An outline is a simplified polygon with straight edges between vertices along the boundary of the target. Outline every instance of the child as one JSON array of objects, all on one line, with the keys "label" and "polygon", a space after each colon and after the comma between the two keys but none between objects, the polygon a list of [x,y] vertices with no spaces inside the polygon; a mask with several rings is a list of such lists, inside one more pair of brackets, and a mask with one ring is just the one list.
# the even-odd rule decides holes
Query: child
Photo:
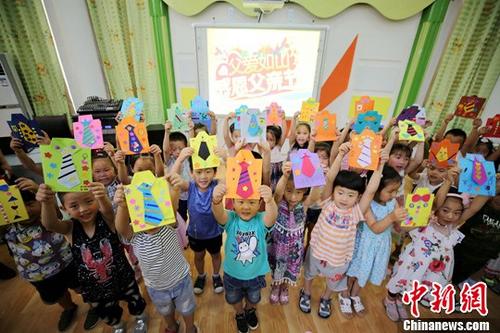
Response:
[{"label": "child", "polygon": [[[117,176],[117,171],[116,167],[111,158],[106,152],[102,151],[93,152],[92,163],[92,168],[93,180],[102,184],[106,187],[108,198],[112,201],[114,197],[117,187],[120,183]],[[116,208],[113,203],[113,209],[115,212]]]},{"label": "child", "polygon": [[127,261],[123,250],[115,230],[113,210],[104,187],[101,183],[93,182],[89,185],[89,192],[72,192],[59,194],[63,208],[70,216],[72,220],[62,221],[57,217],[55,198],[55,193],[45,184],[40,184],[36,198],[41,202],[41,223],[50,231],[57,232],[65,236],[71,246],[74,261],[77,268],[77,280],[81,288],[84,301],[92,304],[101,319],[105,320],[108,325],[113,326],[113,332],[124,332],[125,324],[121,321],[122,311],[118,301],[123,300],[128,303],[129,312],[135,316],[135,332],[145,332],[146,318],[144,312],[146,304],[139,292],[139,288],[134,278],[134,273]]},{"label": "child", "polygon": [[5,238],[15,260],[20,276],[32,284],[36,289],[45,304],[59,304],[63,310],[59,319],[58,326],[59,332],[68,329],[76,315],[77,305],[73,302],[68,289],[76,287],[73,271],[72,256],[70,246],[62,235],[48,231],[40,224],[41,204],[36,201],[34,193],[39,186],[31,180],[20,178],[17,186],[21,189],[21,195],[29,216],[28,220],[7,225]]},{"label": "child", "polygon": [[[166,325],[166,333],[178,332],[179,326],[175,319],[175,310],[179,311],[183,317],[187,333],[194,333],[198,331],[194,323],[194,312],[196,306],[189,271],[189,266],[184,257],[176,235],[175,226],[163,226],[143,232],[134,233],[129,223],[129,216],[123,187],[119,186],[115,197],[115,201],[118,207],[115,222],[117,231],[125,240],[131,244],[139,260],[145,284],[151,299],[157,310],[164,318]],[[178,191],[171,188],[170,192],[174,210],[177,210]],[[178,175],[177,182],[182,181]]]},{"label": "child", "polygon": [[365,216],[371,215],[373,218],[368,220],[373,222],[372,224],[366,223],[361,224],[358,230],[355,249],[353,257],[347,273],[349,290],[354,309],[357,314],[363,315],[365,309],[359,296],[360,288],[364,287],[368,280],[375,285],[380,285],[385,277],[387,272],[391,249],[391,231],[393,223],[399,223],[406,218],[406,212],[403,207],[399,207],[395,199],[402,180],[400,175],[390,166],[384,166],[382,173],[382,178],[378,185],[378,189]]},{"label": "child", "polygon": [[235,122],[237,121],[235,113],[231,112],[224,118],[223,129],[223,135],[225,144],[228,150],[230,156],[234,156],[236,153],[235,144],[240,140],[241,136],[241,131],[235,128]]},{"label": "child", "polygon": [[413,179],[414,188],[413,191],[417,190],[419,188],[428,188],[431,193],[438,189],[442,184],[444,180],[447,176],[447,168],[438,166],[432,163],[428,160],[424,160],[421,166],[425,169],[419,174],[415,175],[410,175]]},{"label": "child", "polygon": [[293,117],[292,126],[291,126],[293,130],[290,131],[289,144],[290,142],[290,153],[299,149],[308,149],[313,151],[310,140],[311,134],[311,127],[308,123],[302,122],[297,123],[297,119],[299,115],[298,111]]},{"label": "child", "polygon": [[275,126],[267,126],[266,137],[268,143],[271,150],[271,176],[271,189],[274,191],[277,183],[281,176],[282,165],[284,160],[286,159],[286,154],[282,154],[282,147],[285,141],[286,125],[284,114],[283,115],[283,127]]},{"label": "child", "polygon": [[321,195],[321,204],[322,210],[316,226],[312,232],[310,246],[306,254],[304,274],[305,281],[304,286],[300,293],[299,306],[304,313],[311,313],[311,288],[314,277],[320,274],[327,277],[327,286],[320,300],[318,315],[323,318],[328,318],[331,314],[331,295],[333,291],[342,292],[339,296],[340,309],[342,313],[348,314],[351,304],[347,287],[346,273],[353,254],[357,223],[364,221],[363,212],[367,210],[376,190],[375,182],[381,173],[380,167],[372,177],[365,192],[365,180],[357,173],[345,170],[339,172],[341,161],[350,149],[350,143],[345,143],[340,147],[338,155],[328,173],[326,184]]},{"label": "child", "polygon": [[319,187],[315,188],[310,195],[307,195],[308,189],[295,189],[290,161],[283,164],[283,174],[278,182],[274,196],[274,200],[278,206],[278,218],[271,232],[270,243],[268,249],[269,261],[272,273],[273,282],[270,297],[271,304],[275,304],[279,302],[283,305],[288,303],[288,285],[295,285],[299,276],[303,258],[304,244],[304,224],[309,205],[319,197]]},{"label": "child", "polygon": [[212,212],[210,205],[213,191],[218,182],[215,178],[217,170],[217,168],[209,168],[193,170],[192,161],[190,157],[195,151],[191,148],[184,148],[181,152],[177,160],[172,169],[173,173],[178,173],[181,165],[189,158],[189,163],[191,170],[192,180],[188,181],[182,180],[176,184],[182,191],[186,191],[189,194],[187,200],[188,204],[189,222],[187,231],[190,247],[195,253],[194,261],[198,275],[194,284],[194,292],[198,295],[203,292],[206,280],[206,274],[204,268],[204,260],[207,250],[212,258],[212,266],[213,270],[212,281],[215,294],[222,293],[224,291],[222,280],[219,274],[221,262],[221,257],[220,250],[222,246],[222,230],[218,224]]},{"label": "child", "polygon": [[455,114],[451,113],[446,116],[443,120],[442,126],[439,128],[434,137],[434,141],[439,142],[443,140],[443,139],[447,139],[451,141],[451,143],[458,143],[461,150],[463,146],[467,139],[467,134],[463,130],[455,128],[446,131],[447,125],[454,119],[454,115]]},{"label": "child", "polygon": [[[259,212],[260,200],[254,199],[233,199],[234,211],[225,211],[223,205],[223,198],[226,192],[226,186],[220,183],[214,189],[212,203],[212,211],[218,223],[225,229],[227,236],[225,247],[226,256],[224,260],[224,284],[226,301],[233,306],[236,312],[236,320],[238,332],[247,333],[249,329],[255,330],[258,326],[258,319],[256,313],[256,306],[261,298],[261,289],[265,287],[265,274],[270,270],[268,262],[266,247],[266,234],[275,222],[277,215],[277,206],[273,199],[271,188],[262,184],[258,190],[265,204],[265,212]],[[247,299],[244,306],[243,298]]]}]

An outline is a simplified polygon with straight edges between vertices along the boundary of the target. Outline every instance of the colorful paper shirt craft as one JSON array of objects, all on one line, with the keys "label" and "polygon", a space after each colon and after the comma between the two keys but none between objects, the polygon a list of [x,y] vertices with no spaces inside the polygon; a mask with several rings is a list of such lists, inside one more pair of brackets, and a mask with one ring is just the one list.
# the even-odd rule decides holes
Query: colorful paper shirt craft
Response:
[{"label": "colorful paper shirt craft", "polygon": [[272,102],[266,109],[267,122],[267,126],[282,126],[283,120],[282,115],[283,117],[284,112],[281,107],[281,106],[276,103],[277,102]]},{"label": "colorful paper shirt craft", "polygon": [[487,119],[486,124],[485,126],[489,129],[487,133],[484,134],[483,137],[500,137],[500,114],[498,114],[491,118]]},{"label": "colorful paper shirt craft", "polygon": [[316,114],[315,121],[316,134],[315,141],[333,141],[337,139],[336,119],[336,115],[331,113],[327,110],[324,110]]},{"label": "colorful paper shirt craft", "polygon": [[101,121],[98,119],[93,119],[92,115],[83,115],[78,117],[78,122],[74,122],[73,125],[74,138],[80,146],[89,148],[94,149],[98,149],[103,148],[104,144],[103,141],[103,137]]},{"label": "colorful paper shirt craft", "polygon": [[358,134],[363,132],[363,130],[367,128],[371,130],[376,133],[380,131],[380,124],[382,119],[382,115],[381,115],[376,111],[372,110],[364,113],[358,114],[355,124],[353,126],[353,130]]},{"label": "colorful paper shirt craft", "polygon": [[226,176],[226,185],[227,187],[226,198],[245,199],[259,199],[260,195],[259,188],[262,181],[262,159],[255,159],[251,151],[246,149],[244,149],[239,151],[235,157],[229,157],[227,161]]},{"label": "colorful paper shirt craft", "polygon": [[177,132],[185,132],[189,130],[188,121],[186,114],[187,114],[186,110],[183,109],[181,105],[177,103],[173,103],[169,109],[167,109],[167,113],[168,119],[171,122],[172,126],[172,131]]},{"label": "colorful paper shirt craft", "polygon": [[487,99],[483,98],[473,95],[471,96],[462,96],[456,108],[455,115],[466,118],[470,118],[472,119],[477,117],[481,110],[486,100]]},{"label": "colorful paper shirt craft", "polygon": [[215,153],[214,151],[217,146],[217,139],[216,135],[209,135],[204,131],[200,131],[196,137],[190,139],[190,146],[193,148],[194,152],[191,158],[192,158],[193,168],[194,170],[214,167],[218,167],[220,163],[219,157]]},{"label": "colorful paper shirt craft", "polygon": [[302,105],[301,110],[298,117],[298,121],[301,122],[312,123],[314,120],[315,115],[318,113],[319,107],[319,102],[318,102],[313,98],[309,98],[309,99],[303,102]]},{"label": "colorful paper shirt craft", "polygon": [[242,112],[240,116],[240,125],[241,137],[246,139],[246,143],[256,143],[266,140],[266,119],[264,113],[259,111],[258,109],[249,109],[245,112]]},{"label": "colorful paper shirt craft", "polygon": [[176,221],[173,206],[170,195],[169,185],[164,177],[156,178],[151,171],[142,171],[134,174],[130,185],[125,186],[125,195],[133,231],[138,232],[144,231],[158,227],[175,223]]},{"label": "colorful paper shirt craft", "polygon": [[378,166],[382,142],[382,136],[375,134],[371,129],[366,129],[360,134],[354,134],[351,136],[352,148],[348,155],[348,165],[353,168],[369,170],[376,170]]},{"label": "colorful paper shirt craft", "polygon": [[233,121],[235,131],[236,130],[240,130],[241,128],[240,129],[241,114],[247,112],[248,110],[248,106],[246,105],[240,105],[240,107],[236,108],[235,111],[235,118]]},{"label": "colorful paper shirt craft", "polygon": [[297,151],[290,154],[290,158],[292,165],[292,169],[295,188],[298,189],[325,185],[325,177],[317,154],[305,149],[300,149]]},{"label": "colorful paper shirt craft", "polygon": [[29,217],[23,200],[19,190],[16,186],[10,186],[2,179],[0,182],[0,225],[3,225],[23,221],[29,219]]},{"label": "colorful paper shirt craft", "polygon": [[427,225],[432,211],[432,206],[434,198],[434,195],[430,192],[428,188],[418,188],[415,192],[407,195],[405,201],[405,208],[408,214],[407,220],[401,222],[401,226],[406,227],[422,227]]},{"label": "colorful paper shirt craft", "polygon": [[204,99],[200,96],[196,96],[191,102],[191,118],[194,124],[200,123],[206,126],[209,131],[211,127],[211,120],[208,114],[209,111],[208,106],[208,101]]},{"label": "colorful paper shirt craft", "polygon": [[479,154],[466,154],[466,158],[459,158],[459,166],[461,170],[459,178],[459,191],[473,195],[494,196],[496,195],[496,179],[495,166],[493,161],[486,161],[483,155]]},{"label": "colorful paper shirt craft", "polygon": [[423,126],[426,122],[426,113],[425,108],[417,104],[413,104],[412,106],[407,107],[401,111],[401,112],[396,119],[397,123],[405,120],[409,120],[415,122],[419,125]]},{"label": "colorful paper shirt craft", "polygon": [[137,122],[133,117],[128,117],[122,120],[116,127],[116,133],[119,143],[120,149],[128,155],[144,153],[149,151],[149,145],[146,127],[144,122]]},{"label": "colorful paper shirt craft", "polygon": [[359,100],[355,100],[355,116],[359,115],[360,113],[364,113],[368,111],[376,109],[375,108],[375,100],[372,99],[368,96],[361,96]]},{"label": "colorful paper shirt craft", "polygon": [[399,140],[415,141],[419,142],[423,142],[425,138],[425,136],[423,128],[419,125],[412,121],[408,120],[402,120],[404,121],[400,121],[398,125],[400,130],[399,135]]},{"label": "colorful paper shirt craft", "polygon": [[120,121],[128,117],[133,117],[138,123],[139,121],[140,123],[143,112],[144,102],[143,103],[140,99],[133,97],[124,100],[118,116],[118,120]]},{"label": "colorful paper shirt craft", "polygon": [[22,114],[11,114],[11,120],[7,122],[12,132],[12,136],[21,140],[23,144],[23,148],[28,152],[29,152],[38,146],[37,141],[37,136],[44,136],[38,124],[35,120],[29,120]]},{"label": "colorful paper shirt craft", "polygon": [[445,139],[439,142],[433,142],[430,149],[429,160],[430,162],[438,167],[443,167],[445,168],[453,166],[457,158],[458,153],[460,145],[458,143],[454,144],[448,139]]},{"label": "colorful paper shirt craft", "polygon": [[55,192],[83,192],[88,190],[88,185],[92,180],[91,153],[91,149],[82,147],[74,139],[62,138],[52,138],[50,145],[40,145],[40,153],[43,170],[44,182]]}]

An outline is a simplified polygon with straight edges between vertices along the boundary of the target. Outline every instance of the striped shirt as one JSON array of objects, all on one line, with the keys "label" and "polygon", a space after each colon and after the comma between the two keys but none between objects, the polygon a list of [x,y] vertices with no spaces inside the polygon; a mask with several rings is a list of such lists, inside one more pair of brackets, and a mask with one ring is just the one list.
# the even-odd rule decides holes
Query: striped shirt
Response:
[{"label": "striped shirt", "polygon": [[177,285],[189,272],[189,267],[180,247],[176,233],[176,230],[168,226],[163,226],[155,233],[140,232],[135,234],[130,241],[133,247],[133,251],[138,259],[144,280],[146,286],[156,290],[164,290],[169,289]]},{"label": "striped shirt", "polygon": [[357,224],[364,219],[364,218],[358,203],[350,209],[343,210],[337,207],[330,197],[321,203],[322,210],[315,227],[312,232],[310,244],[313,257],[319,260],[325,261],[330,265],[336,267],[342,266],[350,262],[353,254]]}]

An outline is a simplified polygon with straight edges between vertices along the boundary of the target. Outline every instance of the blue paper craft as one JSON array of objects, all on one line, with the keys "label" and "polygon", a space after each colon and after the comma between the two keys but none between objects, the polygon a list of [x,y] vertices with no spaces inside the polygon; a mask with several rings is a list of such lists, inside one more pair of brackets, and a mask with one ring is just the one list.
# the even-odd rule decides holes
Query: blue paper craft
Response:
[{"label": "blue paper craft", "polygon": [[353,126],[353,130],[358,134],[362,133],[365,128],[369,129],[376,133],[380,131],[380,124],[383,116],[376,111],[372,110],[364,113],[358,114],[355,124]]},{"label": "blue paper craft", "polygon": [[208,101],[204,99],[200,96],[196,96],[190,103],[191,107],[191,118],[194,124],[200,123],[206,126],[209,131],[211,127],[211,120],[208,114],[209,109],[208,108]]},{"label": "blue paper craft", "polygon": [[236,130],[240,130],[241,128],[240,129],[241,114],[248,111],[248,106],[246,105],[242,105],[236,109],[235,110],[235,118],[233,123],[234,125],[234,129]]},{"label": "blue paper craft", "polygon": [[7,122],[12,132],[12,137],[20,139],[23,143],[23,147],[26,152],[29,152],[38,146],[37,141],[37,136],[44,136],[38,124],[35,120],[29,120],[22,114],[11,114],[11,120]]},{"label": "blue paper craft", "polygon": [[496,176],[494,162],[492,161],[486,161],[482,155],[478,154],[466,154],[466,158],[459,158],[459,166],[462,171],[459,177],[459,192],[467,193],[473,195],[496,196]]},{"label": "blue paper craft", "polygon": [[242,112],[240,116],[240,120],[241,138],[245,138],[247,143],[256,143],[266,140],[266,117],[264,113],[259,111],[259,109],[249,109],[245,112]]},{"label": "blue paper craft", "polygon": [[292,169],[295,188],[298,189],[326,185],[325,177],[317,154],[305,149],[300,149],[297,151],[290,154],[290,158],[292,165]]},{"label": "blue paper craft", "polygon": [[118,116],[118,120],[120,121],[125,118],[128,117],[133,117],[137,122],[141,122],[141,117],[143,113],[143,110],[144,104],[140,99],[133,97],[124,100]]}]

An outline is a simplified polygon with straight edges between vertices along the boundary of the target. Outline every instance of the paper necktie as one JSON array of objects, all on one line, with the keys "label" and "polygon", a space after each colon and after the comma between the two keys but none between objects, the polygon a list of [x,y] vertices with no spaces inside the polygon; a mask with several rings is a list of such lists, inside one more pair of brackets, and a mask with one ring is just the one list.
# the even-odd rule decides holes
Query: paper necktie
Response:
[{"label": "paper necktie", "polygon": [[248,198],[249,197],[253,194],[253,189],[251,180],[249,176],[248,169],[249,164],[247,162],[243,161],[239,163],[241,168],[241,170],[238,182],[236,193],[237,194],[244,199]]},{"label": "paper necktie", "polygon": [[80,180],[76,170],[72,156],[72,150],[68,149],[64,149],[66,150],[61,151],[62,157],[61,166],[58,177],[58,183],[67,188],[72,188],[80,184]]},{"label": "paper necktie", "polygon": [[303,158],[301,171],[304,176],[310,177],[314,175],[315,169],[312,163],[308,154],[304,154]]},{"label": "paper necktie", "polygon": [[83,121],[82,120],[83,132],[82,139],[82,143],[86,146],[90,147],[95,144],[95,139],[94,135],[91,130],[89,124],[90,126],[90,122],[87,120]]},{"label": "paper necktie", "polygon": [[207,143],[204,141],[203,140],[200,144],[198,152],[198,156],[202,159],[206,161],[209,157],[210,156],[210,152]]},{"label": "paper necktie", "polygon": [[483,185],[487,180],[487,176],[486,171],[483,164],[476,159],[475,158],[473,162],[472,175],[472,179],[475,183],[479,185]]},{"label": "paper necktie", "polygon": [[153,196],[152,191],[151,193],[152,184],[146,183],[142,183],[136,188],[143,194],[144,206],[144,216],[145,222],[152,224],[158,225],[164,220],[163,214],[156,201]]},{"label": "paper necktie", "polygon": [[361,166],[362,168],[366,167],[371,164],[371,146],[372,140],[368,137],[364,139],[363,140],[360,153],[357,160],[357,164]]},{"label": "paper necktie", "polygon": [[139,153],[142,151],[143,147],[136,135],[134,131],[135,127],[133,125],[129,124],[124,128],[128,131],[129,141],[129,150],[134,153]]},{"label": "paper necktie", "polygon": [[414,125],[408,124],[407,131],[408,134],[412,136],[413,136],[417,135],[417,131],[416,130],[413,126]]}]

